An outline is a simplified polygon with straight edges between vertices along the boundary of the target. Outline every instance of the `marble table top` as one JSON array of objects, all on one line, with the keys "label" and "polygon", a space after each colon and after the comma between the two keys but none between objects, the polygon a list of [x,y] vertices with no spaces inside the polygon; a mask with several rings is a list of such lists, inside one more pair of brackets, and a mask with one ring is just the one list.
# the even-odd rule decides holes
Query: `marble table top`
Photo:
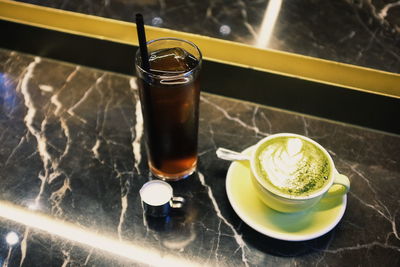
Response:
[{"label": "marble table top", "polygon": [[[167,224],[151,223],[144,218],[138,190],[150,178],[142,141],[143,128],[135,78],[0,49],[0,265],[5,266],[139,266],[159,260],[177,265],[232,266],[400,266],[400,136],[371,130],[205,93],[201,95],[198,172],[190,178],[173,184],[174,190],[187,199],[186,211],[175,216]],[[352,185],[345,214],[337,226],[321,237],[307,241],[293,242],[278,240],[260,234],[241,220],[232,208],[226,194],[225,183],[229,162],[218,160],[214,152],[218,146],[241,151],[264,137],[278,132],[291,132],[308,136],[325,146],[334,159],[337,169],[348,176]]]},{"label": "marble table top", "polygon": [[23,2],[76,12],[126,21],[134,22],[135,13],[140,12],[145,15],[145,23],[149,25],[224,39],[247,44],[258,47],[272,49],[362,66],[396,73],[400,73],[400,1],[388,0],[340,0],[336,1],[310,0],[285,1],[279,0],[260,0],[256,1],[242,0],[223,1],[219,0],[192,1],[188,0],[162,1],[151,0],[147,1],[111,0],[97,1],[45,0],[17,0]]}]

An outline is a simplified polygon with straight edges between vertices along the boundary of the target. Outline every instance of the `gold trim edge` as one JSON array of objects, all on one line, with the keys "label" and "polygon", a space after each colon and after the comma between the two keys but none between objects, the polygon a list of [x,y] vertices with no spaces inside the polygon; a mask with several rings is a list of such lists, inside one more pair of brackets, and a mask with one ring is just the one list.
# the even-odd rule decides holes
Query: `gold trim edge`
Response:
[{"label": "gold trim edge", "polygon": [[[363,67],[321,59],[276,50],[262,49],[247,45],[225,40],[150,26],[146,26],[146,33],[149,40],[166,36],[181,38],[189,40],[195,43],[201,48],[204,58],[208,60],[277,74],[327,84],[396,98],[400,98],[400,74],[387,72]],[[136,25],[132,23],[78,13],[7,0],[0,0],[0,18],[5,20],[58,31],[131,45],[138,45],[136,33]]]}]

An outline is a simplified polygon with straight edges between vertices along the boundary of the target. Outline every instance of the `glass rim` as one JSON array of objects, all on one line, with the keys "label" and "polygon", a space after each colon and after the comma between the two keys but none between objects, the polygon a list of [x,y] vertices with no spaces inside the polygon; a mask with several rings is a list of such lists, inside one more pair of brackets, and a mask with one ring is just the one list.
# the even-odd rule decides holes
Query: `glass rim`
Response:
[{"label": "glass rim", "polygon": [[174,75],[168,75],[156,74],[149,71],[144,70],[141,65],[138,64],[138,59],[140,56],[140,47],[138,47],[135,57],[135,66],[140,72],[152,77],[160,79],[171,80],[178,79],[184,77],[189,76],[196,70],[201,68],[202,62],[202,54],[200,50],[197,45],[190,41],[178,38],[172,37],[162,37],[160,38],[154,39],[147,42],[146,45],[148,46],[155,42],[172,40],[173,41],[178,41],[186,43],[190,45],[195,48],[199,55],[198,62],[195,67],[185,72]]}]

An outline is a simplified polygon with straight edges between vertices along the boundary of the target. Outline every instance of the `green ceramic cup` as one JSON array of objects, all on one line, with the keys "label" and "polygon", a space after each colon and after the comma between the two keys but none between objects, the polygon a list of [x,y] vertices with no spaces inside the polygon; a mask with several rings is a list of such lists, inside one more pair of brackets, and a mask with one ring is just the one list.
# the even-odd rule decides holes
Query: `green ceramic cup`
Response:
[{"label": "green ceramic cup", "polygon": [[[290,133],[281,133],[268,136],[260,141],[256,144],[250,159],[252,182],[256,190],[258,196],[266,205],[275,210],[286,213],[290,213],[303,211],[309,209],[319,202],[324,197],[341,197],[349,191],[350,187],[350,181],[345,175],[339,174],[335,167],[332,159],[328,152],[319,144],[313,140],[304,136]],[[299,194],[292,194],[276,186],[267,179],[268,174],[260,166],[260,155],[267,149],[269,145],[279,140],[280,141],[287,139],[294,140],[299,140],[306,147],[310,147],[319,153],[324,160],[324,177],[315,177],[318,179],[324,179],[323,183],[320,188]],[[271,169],[274,170],[274,164]],[[289,157],[285,155],[286,159]]]}]

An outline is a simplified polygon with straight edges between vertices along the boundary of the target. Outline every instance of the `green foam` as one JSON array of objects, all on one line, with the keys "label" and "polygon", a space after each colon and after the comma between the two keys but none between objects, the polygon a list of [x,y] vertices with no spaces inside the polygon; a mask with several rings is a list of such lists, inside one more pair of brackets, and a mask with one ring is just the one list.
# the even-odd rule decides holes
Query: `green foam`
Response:
[{"label": "green foam", "polygon": [[272,186],[280,192],[284,194],[296,196],[307,196],[321,189],[327,183],[330,172],[330,167],[329,160],[323,151],[315,145],[301,138],[293,137],[278,137],[268,141],[261,146],[258,150],[257,159],[267,150],[273,148],[271,155],[275,157],[275,153],[281,152],[282,150],[287,151],[287,144],[290,139],[297,139],[302,141],[302,146],[298,153],[302,153],[307,156],[303,158],[299,161],[294,172],[290,173],[290,185],[286,186],[277,186],[271,179],[262,166],[259,160],[256,165],[258,170],[268,185]]}]

